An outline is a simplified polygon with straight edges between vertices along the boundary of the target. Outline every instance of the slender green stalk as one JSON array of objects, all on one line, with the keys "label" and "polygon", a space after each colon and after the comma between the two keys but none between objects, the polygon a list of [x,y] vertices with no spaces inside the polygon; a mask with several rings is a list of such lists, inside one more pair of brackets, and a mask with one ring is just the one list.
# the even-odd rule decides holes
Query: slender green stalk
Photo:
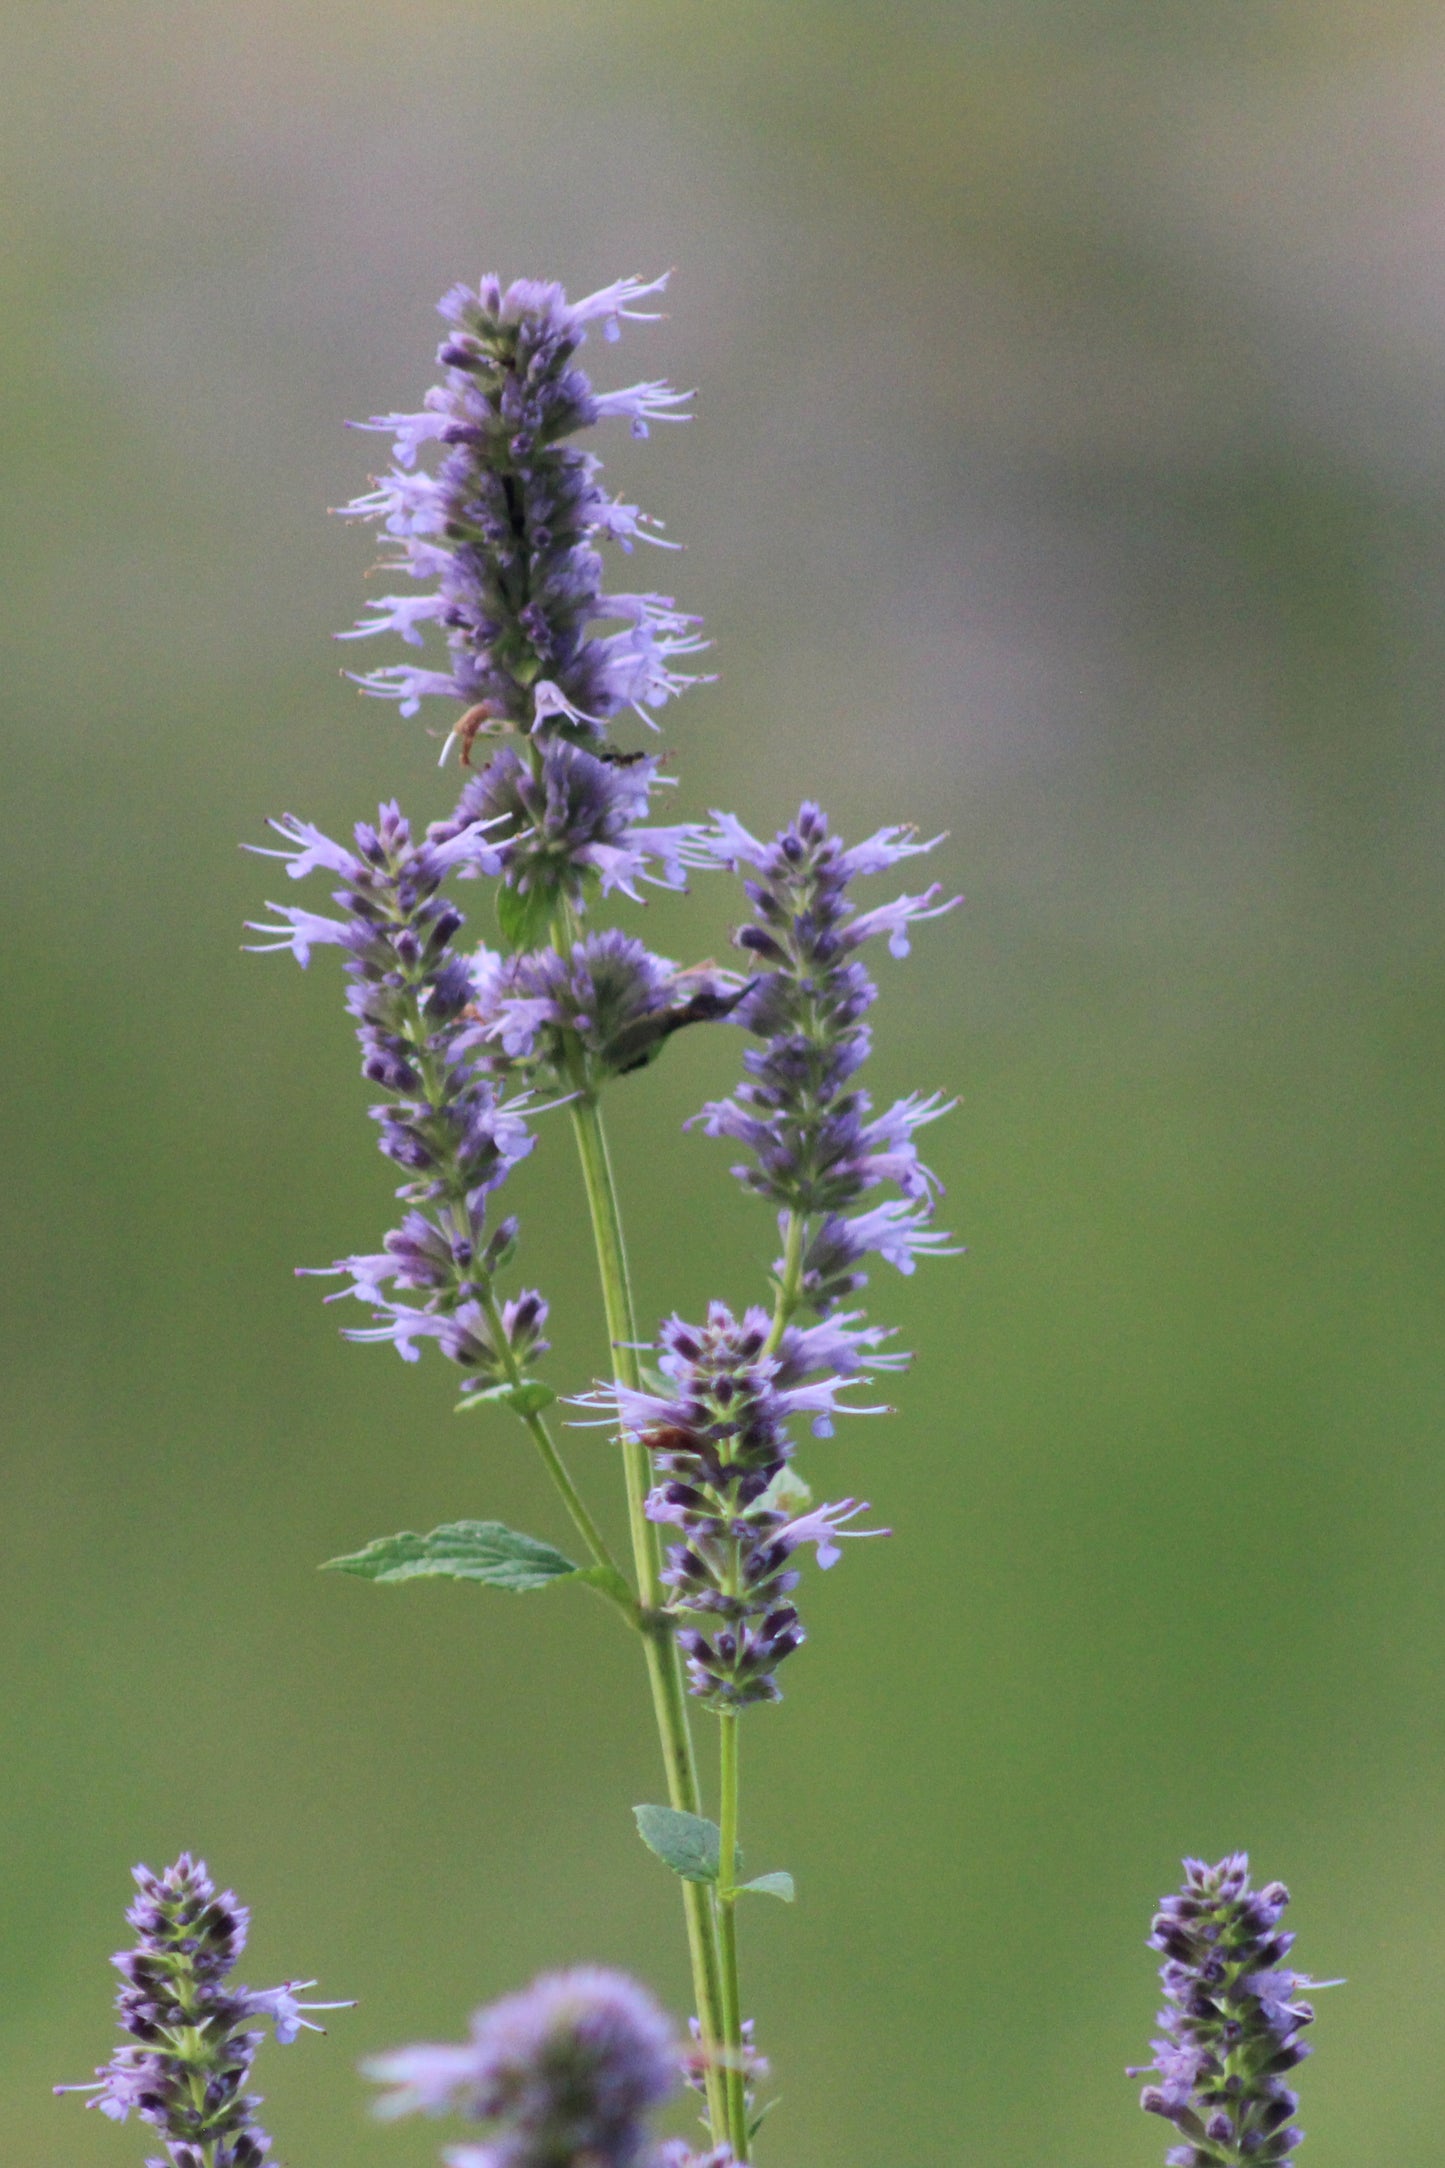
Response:
[{"label": "slender green stalk", "polygon": [[[639,1388],[638,1336],[616,1193],[601,1115],[594,1096],[584,1089],[572,1102],[571,1113],[592,1223],[614,1377],[633,1391]],[[645,1611],[655,1611],[661,1603],[660,1561],[654,1527],[646,1518],[645,1502],[652,1478],[648,1456],[642,1442],[623,1429],[621,1433],[631,1535],[641,1600]]]},{"label": "slender green stalk", "polygon": [[[532,1440],[595,1564],[602,1569],[606,1578],[594,1584],[605,1597],[617,1604],[634,1627],[641,1624],[636,1602],[539,1412],[517,1412]],[[520,1384],[523,1377],[505,1331],[495,1296],[489,1291],[479,1297],[512,1385]]]},{"label": "slender green stalk", "polygon": [[747,2163],[749,2144],[736,1923],[739,1803],[739,1715],[734,1709],[720,1712],[720,1874],[717,1895],[723,1995],[724,2055],[729,2141],[737,2162]]},{"label": "slender green stalk", "polygon": [[806,1232],[806,1220],[804,1214],[790,1210],[786,1230],[783,1269],[778,1285],[774,1314],[763,1352],[766,1356],[776,1352],[785,1330],[801,1300],[802,1272]]},{"label": "slender green stalk", "polygon": [[[622,1426],[620,1432],[634,1560],[640,1596],[650,1690],[665,1766],[669,1803],[683,1813],[701,1814],[701,1797],[679,1655],[670,1623],[661,1612],[660,1557],[656,1531],[644,1512],[651,1472],[645,1447]],[[615,1379],[635,1391],[640,1385],[637,1329],[620,1216],[604,1130],[594,1094],[583,1089],[572,1102],[571,1112],[591,1218]],[[685,1880],[682,1885],[694,1989],[701,2031],[709,2118],[714,2142],[722,2142],[728,2129],[726,2094],[718,2059],[724,2033],[717,1916],[711,1889]]]},{"label": "slender green stalk", "polygon": [[[597,1584],[602,1594],[619,1606],[634,1625],[639,1623],[629,1588],[539,1413],[520,1417],[595,1564],[604,1570],[606,1580]],[[445,1093],[417,998],[412,992],[408,1004],[407,1036],[425,1090],[432,1104],[440,1104]],[[480,1299],[510,1383],[515,1386],[523,1382],[494,1294],[478,1289]],[[448,1207],[445,1215],[462,1241],[469,1242],[472,1235],[459,1208]]]}]

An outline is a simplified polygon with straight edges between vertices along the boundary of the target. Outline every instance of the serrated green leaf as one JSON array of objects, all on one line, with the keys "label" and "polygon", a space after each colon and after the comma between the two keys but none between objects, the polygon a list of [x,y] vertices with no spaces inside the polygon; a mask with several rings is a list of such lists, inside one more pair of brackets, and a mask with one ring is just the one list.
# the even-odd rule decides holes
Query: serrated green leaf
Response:
[{"label": "serrated green leaf", "polygon": [[546,886],[535,885],[523,892],[504,884],[498,888],[496,895],[497,918],[503,938],[513,951],[533,950],[547,940],[556,899]]},{"label": "serrated green leaf", "polygon": [[714,1822],[670,1807],[655,1805],[639,1805],[633,1809],[642,1841],[680,1877],[693,1882],[715,1883],[720,1873],[720,1830]]},{"label": "serrated green leaf", "polygon": [[524,1418],[539,1412],[552,1404],[557,1398],[555,1390],[540,1379],[523,1379],[515,1385],[507,1382],[464,1395],[456,1406],[455,1412],[464,1412],[478,1405],[501,1405],[509,1408]]},{"label": "serrated green leaf", "polygon": [[756,1878],[739,1886],[739,1894],[750,1891],[756,1893],[769,1895],[788,1903],[795,1902],[796,1891],[793,1877],[787,1871],[775,1871]]},{"label": "serrated green leaf", "polygon": [[338,1570],[379,1582],[395,1582],[422,1577],[438,1577],[479,1582],[515,1592],[526,1592],[563,1579],[589,1577],[551,1545],[491,1521],[466,1521],[444,1525],[426,1535],[405,1532],[373,1540],[362,1551],[327,1562],[324,1570]]}]

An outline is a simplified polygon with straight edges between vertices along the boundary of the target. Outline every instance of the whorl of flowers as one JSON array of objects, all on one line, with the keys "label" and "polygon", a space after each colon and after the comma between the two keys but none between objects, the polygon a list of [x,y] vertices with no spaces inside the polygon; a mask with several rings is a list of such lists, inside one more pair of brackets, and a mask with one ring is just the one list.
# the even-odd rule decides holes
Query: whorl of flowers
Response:
[{"label": "whorl of flowers", "polygon": [[1293,2122],[1299,2099],[1284,2077],[1311,2052],[1299,2036],[1315,2014],[1303,1991],[1332,1983],[1313,1983],[1284,1963],[1296,1937],[1278,1926],[1290,1897],[1279,1881],[1251,1890],[1247,1855],[1239,1852],[1213,1865],[1185,1859],[1183,1890],[1164,1899],[1153,1923],[1148,1945],[1165,1956],[1160,1970],[1165,2002],[1152,2063],[1131,2075],[1153,2075],[1141,2096],[1142,2107],[1174,2124],[1184,2142],[1165,2155],[1170,2168],[1276,2168],[1291,2161],[1305,2134]]},{"label": "whorl of flowers", "polygon": [[[545,1301],[533,1291],[499,1307],[492,1281],[515,1247],[516,1221],[487,1225],[490,1201],[514,1165],[533,1148],[523,1101],[506,1099],[469,1008],[475,992],[470,962],[455,946],[463,916],[439,891],[450,873],[498,873],[500,862],[481,821],[452,827],[444,837],[416,842],[396,805],[385,805],[375,825],[357,824],[351,849],[292,817],[272,824],[288,846],[277,852],[293,878],[324,868],[343,881],[332,896],[346,915],[335,918],[274,904],[279,923],[254,927],[305,965],[312,947],[330,942],[347,953],[348,1007],[357,1020],[364,1077],[394,1095],[371,1110],[380,1127],[380,1149],[410,1176],[397,1193],[411,1208],[377,1254],[351,1257],[330,1268],[351,1278],[345,1290],[373,1307],[376,1323],[349,1336],[391,1341],[408,1361],[428,1337],[469,1372],[466,1391],[502,1383],[544,1350]],[[396,1301],[390,1286],[426,1297],[420,1305]]]},{"label": "whorl of flowers", "polygon": [[164,2135],[166,2156],[148,2161],[147,2168],[263,2168],[271,2141],[254,2119],[261,2100],[245,2090],[262,2036],[254,2021],[269,2018],[279,2043],[291,2043],[303,2028],[321,2032],[306,2012],[352,2007],[350,2003],[302,2004],[297,1993],[316,1982],[286,1982],[277,1989],[254,1991],[228,1982],[246,1942],[249,1914],[230,1891],[218,1894],[203,1864],[185,1853],[160,1876],[142,1865],[133,1871],[140,1893],[125,1916],[137,1934],[137,1945],[112,1959],[124,1980],[116,2001],[126,2039],[90,2086],[61,2086],[56,2092],[89,2092],[89,2104],[120,2123],[133,2112]]},{"label": "whorl of flowers", "polygon": [[615,1409],[622,1424],[646,1445],[659,1480],[646,1501],[649,1519],[680,1531],[662,1576],[673,1613],[705,1620],[678,1630],[692,1693],[717,1710],[779,1698],[776,1669],[806,1638],[791,1596],[800,1578],[793,1558],[810,1542],[822,1568],[841,1557],[840,1537],[887,1532],[845,1526],[867,1507],[851,1499],[813,1509],[803,1486],[784,1472],[794,1449],[787,1425],[804,1414],[826,1433],[835,1414],[881,1412],[852,1406],[839,1397],[866,1359],[877,1369],[899,1361],[877,1352],[880,1332],[853,1329],[851,1320],[827,1321],[808,1329],[789,1327],[771,1351],[769,1317],[756,1307],[737,1320],[722,1303],[714,1303],[700,1328],[673,1317],[661,1328],[658,1363],[672,1393],[636,1392],[620,1384],[597,1388],[584,1404]]},{"label": "whorl of flowers", "polygon": [[[908,954],[910,923],[947,912],[959,899],[937,903],[937,885],[859,914],[846,893],[852,881],[934,848],[903,828],[886,828],[850,850],[816,805],[805,802],[793,823],[764,844],[730,816],[717,814],[707,842],[717,860],[744,872],[744,890],[756,916],[733,937],[759,972],[733,1017],[763,1043],[744,1054],[745,1079],[730,1098],[707,1105],[699,1118],[709,1135],[726,1136],[748,1147],[753,1159],[733,1170],[748,1187],[776,1202],[802,1229],[800,1298],[824,1315],[866,1282],[862,1261],[873,1251],[909,1274],[918,1256],[944,1252],[948,1238],[930,1226],[940,1183],[918,1157],[914,1132],[948,1110],[937,1097],[909,1096],[874,1118],[870,1096],[852,1082],[872,1046],[865,1018],[877,991],[856,953],[867,940],[884,933],[895,956]],[[903,1194],[859,1209],[885,1183]]]},{"label": "whorl of flowers", "polygon": [[530,1065],[541,1061],[565,1087],[573,1053],[581,1057],[582,1070],[569,1080],[594,1088],[602,1080],[646,1065],[672,1033],[690,1024],[718,1020],[735,1008],[743,988],[737,977],[706,966],[683,969],[618,929],[587,935],[565,954],[550,948],[507,957],[482,950],[475,961],[476,1012],[479,1028],[508,1061]]},{"label": "whorl of flowers", "polygon": [[650,826],[644,824],[651,790],[660,780],[658,759],[650,756],[623,761],[593,753],[559,739],[539,745],[503,745],[464,789],[451,821],[433,826],[431,838],[442,844],[477,822],[484,826],[510,885],[520,894],[579,903],[591,878],[604,895],[616,889],[638,902],[638,881],[682,887],[687,867],[710,862],[698,842],[702,832],[696,825]]},{"label": "whorl of flowers", "polygon": [[362,2067],[388,2089],[375,2104],[382,2118],[419,2112],[497,2123],[501,2129],[487,2144],[450,2147],[444,2157],[456,2168],[659,2168],[676,2156],[651,2138],[650,2117],[679,2084],[679,2051],[668,2022],[648,1993],[626,1976],[599,1968],[585,1967],[547,1976],[475,2014],[469,2040],[459,2045],[419,2045],[376,2056]]},{"label": "whorl of flowers", "polygon": [[[365,692],[399,700],[406,715],[432,694],[484,709],[489,721],[590,742],[602,739],[608,719],[629,706],[646,715],[696,679],[678,673],[676,660],[703,647],[693,619],[659,593],[604,593],[600,541],[660,540],[639,508],[608,497],[598,484],[599,461],[566,441],[599,419],[622,415],[642,437],[653,420],[681,420],[688,397],[654,381],[600,394],[574,360],[592,323],[616,338],[622,320],[656,321],[637,304],[665,287],[666,276],[649,282],[627,278],[572,304],[557,284],[519,279],[504,290],[495,277],[451,289],[438,306],[450,329],[438,352],[443,381],[426,394],[421,411],[378,416],[364,426],[394,436],[395,464],[373,489],[343,508],[348,515],[381,522],[399,552],[384,568],[434,586],[422,594],[383,596],[348,638],[392,631],[417,646],[427,623],[442,626],[450,653],[446,671],[391,664],[358,679]],[[418,451],[427,442],[443,448],[435,474],[417,468]]]}]

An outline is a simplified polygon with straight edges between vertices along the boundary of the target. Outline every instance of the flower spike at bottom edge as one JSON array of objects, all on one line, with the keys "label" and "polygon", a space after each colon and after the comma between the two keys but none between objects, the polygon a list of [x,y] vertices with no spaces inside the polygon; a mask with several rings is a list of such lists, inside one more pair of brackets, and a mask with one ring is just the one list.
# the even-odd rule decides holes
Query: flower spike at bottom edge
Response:
[{"label": "flower spike at bottom edge", "polygon": [[1165,1956],[1160,1970],[1165,2002],[1152,2063],[1129,2073],[1153,2077],[1141,2094],[1141,2107],[1174,2124],[1184,2142],[1167,2153],[1168,2168],[1287,2168],[1305,2135],[1293,2122],[1299,2099],[1284,2077],[1312,2052],[1298,2035],[1315,2017],[1304,1991],[1343,1983],[1311,1981],[1284,1963],[1296,1937],[1278,1927],[1290,1895],[1279,1881],[1251,1890],[1247,1855],[1238,1852],[1212,1866],[1187,1858],[1182,1891],[1165,1898],[1153,1922],[1148,1945]]},{"label": "flower spike at bottom edge", "polygon": [[[386,2119],[417,2112],[493,2122],[501,2128],[489,2143],[449,2147],[442,2156],[451,2168],[705,2168],[683,2146],[654,2140],[650,2119],[677,2089],[683,2056],[670,2025],[648,1992],[625,1975],[593,1966],[545,1976],[473,2015],[469,2040],[460,2044],[423,2044],[374,2056],[361,2066],[366,2074],[389,2089],[375,2103],[375,2114]],[[731,2156],[723,2151],[706,2156],[707,2168],[724,2168]]]},{"label": "flower spike at bottom edge", "polygon": [[202,1862],[185,1853],[160,1876],[143,1866],[133,1870],[140,1894],[125,1916],[139,1937],[136,1946],[112,1959],[124,1982],[116,2000],[122,2028],[129,2036],[89,2086],[59,2086],[55,2092],[89,2092],[91,2105],[114,2121],[126,2121],[132,2111],[162,2133],[167,2157],[147,2168],[265,2168],[271,2140],[253,2118],[261,2100],[245,2090],[262,2037],[254,2021],[269,2018],[281,2045],[295,2040],[302,2029],[321,2031],[308,2012],[355,2007],[351,2002],[303,2004],[297,1992],[317,1983],[290,1981],[275,1989],[256,1991],[232,1984],[228,1979],[245,1945],[250,1915],[229,1891],[218,1894]]}]

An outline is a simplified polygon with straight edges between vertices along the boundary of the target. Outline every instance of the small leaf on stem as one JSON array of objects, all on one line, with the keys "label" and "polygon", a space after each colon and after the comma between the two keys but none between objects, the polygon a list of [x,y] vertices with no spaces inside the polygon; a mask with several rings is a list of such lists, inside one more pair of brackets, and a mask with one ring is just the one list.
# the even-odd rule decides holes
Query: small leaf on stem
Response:
[{"label": "small leaf on stem", "polygon": [[738,1886],[738,1894],[750,1891],[755,1893],[769,1895],[791,1904],[796,1896],[795,1882],[791,1874],[785,1871],[773,1871]]},{"label": "small leaf on stem", "polygon": [[633,1808],[642,1841],[680,1877],[693,1882],[715,1883],[719,1877],[721,1844],[719,1826],[710,1820],[666,1806],[644,1804]]}]

